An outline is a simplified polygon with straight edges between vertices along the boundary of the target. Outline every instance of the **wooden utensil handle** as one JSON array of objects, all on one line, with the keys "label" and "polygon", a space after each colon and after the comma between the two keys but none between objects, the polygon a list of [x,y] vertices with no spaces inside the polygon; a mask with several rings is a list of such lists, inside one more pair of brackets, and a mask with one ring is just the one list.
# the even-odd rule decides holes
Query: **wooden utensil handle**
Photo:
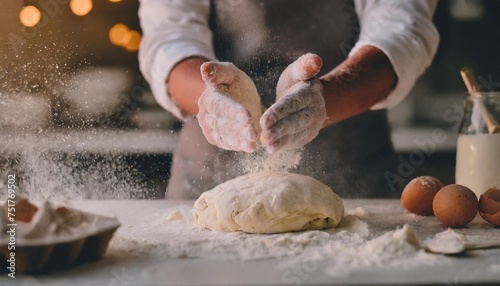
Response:
[{"label": "wooden utensil handle", "polygon": [[[477,101],[482,116],[487,126],[488,132],[490,134],[500,133],[500,125],[495,119],[489,112],[481,99]],[[460,73],[465,84],[468,90],[472,97],[477,96],[478,90],[478,86],[476,81],[473,75],[473,73],[466,69],[461,69]]]},{"label": "wooden utensil handle", "polygon": [[481,249],[492,248],[496,248],[500,247],[500,241],[487,241],[487,242],[469,243],[466,244],[465,247],[468,250]]}]

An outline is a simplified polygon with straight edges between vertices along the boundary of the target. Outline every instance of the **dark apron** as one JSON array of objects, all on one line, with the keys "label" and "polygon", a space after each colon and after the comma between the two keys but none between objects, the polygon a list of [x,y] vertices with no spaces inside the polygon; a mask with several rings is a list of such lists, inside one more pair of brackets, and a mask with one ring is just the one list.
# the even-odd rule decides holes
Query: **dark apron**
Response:
[{"label": "dark apron", "polygon": [[[265,107],[269,107],[275,100],[275,87],[281,72],[298,57],[308,52],[315,53],[322,57],[324,63],[322,73],[330,71],[347,57],[349,50],[355,43],[359,26],[352,1],[334,1],[328,0],[318,1],[282,0],[261,1],[251,0],[216,1],[212,3],[211,20],[211,27],[214,32],[214,46],[218,60],[232,62],[246,73],[254,80]],[[354,197],[386,197],[398,194],[391,194],[389,185],[384,178],[384,172],[393,172],[395,159],[385,111],[371,111],[322,129],[317,137],[303,148],[301,161],[298,167],[290,171],[313,177],[328,185],[343,198]],[[170,199],[195,199],[203,192],[209,190],[219,184],[246,173],[241,159],[245,154],[219,149],[206,141],[196,120],[185,121],[179,137],[178,146],[174,154],[172,169],[166,196]]]}]

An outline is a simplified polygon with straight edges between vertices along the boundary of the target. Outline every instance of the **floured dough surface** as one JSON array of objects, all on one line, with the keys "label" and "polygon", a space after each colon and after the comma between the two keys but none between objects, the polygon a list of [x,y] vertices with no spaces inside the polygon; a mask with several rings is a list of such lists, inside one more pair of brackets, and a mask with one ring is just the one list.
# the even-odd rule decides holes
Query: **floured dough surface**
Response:
[{"label": "floured dough surface", "polygon": [[193,211],[194,219],[198,225],[212,230],[225,231],[241,231],[249,233],[276,233],[305,230],[331,228],[337,226],[344,213],[344,207],[341,199],[327,186],[311,177],[285,172],[275,172],[269,171],[245,175],[223,183],[211,190],[203,193],[195,203]]}]

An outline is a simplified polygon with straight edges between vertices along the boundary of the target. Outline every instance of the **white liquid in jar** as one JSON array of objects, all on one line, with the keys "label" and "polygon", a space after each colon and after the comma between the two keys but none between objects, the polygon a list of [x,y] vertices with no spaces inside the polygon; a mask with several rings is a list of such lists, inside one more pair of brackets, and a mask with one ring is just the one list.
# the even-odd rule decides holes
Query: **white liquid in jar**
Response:
[{"label": "white liquid in jar", "polygon": [[456,176],[455,180],[457,184],[463,185],[471,189],[478,197],[487,190],[493,187],[500,188],[500,134],[490,134],[464,135],[460,134],[458,138],[457,148]]}]

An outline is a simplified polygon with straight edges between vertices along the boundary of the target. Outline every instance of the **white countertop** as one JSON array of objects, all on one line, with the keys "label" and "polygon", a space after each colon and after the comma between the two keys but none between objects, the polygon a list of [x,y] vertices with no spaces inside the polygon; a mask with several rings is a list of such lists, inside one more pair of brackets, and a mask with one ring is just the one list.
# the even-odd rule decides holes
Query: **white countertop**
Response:
[{"label": "white countertop", "polygon": [[[306,261],[287,267],[283,263],[293,258],[293,254],[289,256],[254,259],[219,259],[212,257],[191,257],[190,253],[174,256],[168,255],[182,249],[175,249],[175,244],[168,243],[182,237],[185,227],[175,232],[168,223],[174,221],[180,212],[171,210],[183,210],[188,217],[193,201],[142,200],[130,201],[108,200],[110,201],[72,201],[73,207],[103,215],[118,217],[122,224],[111,243],[104,258],[100,261],[75,266],[69,269],[43,276],[18,275],[15,280],[4,276],[0,278],[0,285],[108,285],[112,286],[127,285],[285,285],[293,284],[312,285],[324,284],[335,285],[412,285],[435,284],[453,285],[460,283],[489,283],[493,285],[500,285],[500,249],[473,251],[467,255],[456,257],[439,257],[434,264],[398,265],[361,268],[339,275],[329,275],[327,269],[331,266],[326,262],[310,263]],[[398,200],[344,200],[347,212],[365,212],[363,219],[371,230],[374,237],[407,224],[411,225],[420,236],[424,238],[447,229],[433,217],[420,217],[407,213],[402,209]],[[483,222],[472,222],[467,228],[458,229],[457,232],[485,239],[500,237],[500,229],[495,229]],[[164,243],[165,254],[159,253],[160,248],[155,248],[151,251],[141,251],[152,246],[151,242]],[[135,251],[124,251],[119,244],[129,238]],[[213,232],[201,230],[197,234],[208,238]],[[160,217],[163,221],[166,229],[162,230],[155,222]],[[183,244],[176,244],[184,247],[192,243],[186,240]],[[190,237],[194,241],[198,238]]]}]

